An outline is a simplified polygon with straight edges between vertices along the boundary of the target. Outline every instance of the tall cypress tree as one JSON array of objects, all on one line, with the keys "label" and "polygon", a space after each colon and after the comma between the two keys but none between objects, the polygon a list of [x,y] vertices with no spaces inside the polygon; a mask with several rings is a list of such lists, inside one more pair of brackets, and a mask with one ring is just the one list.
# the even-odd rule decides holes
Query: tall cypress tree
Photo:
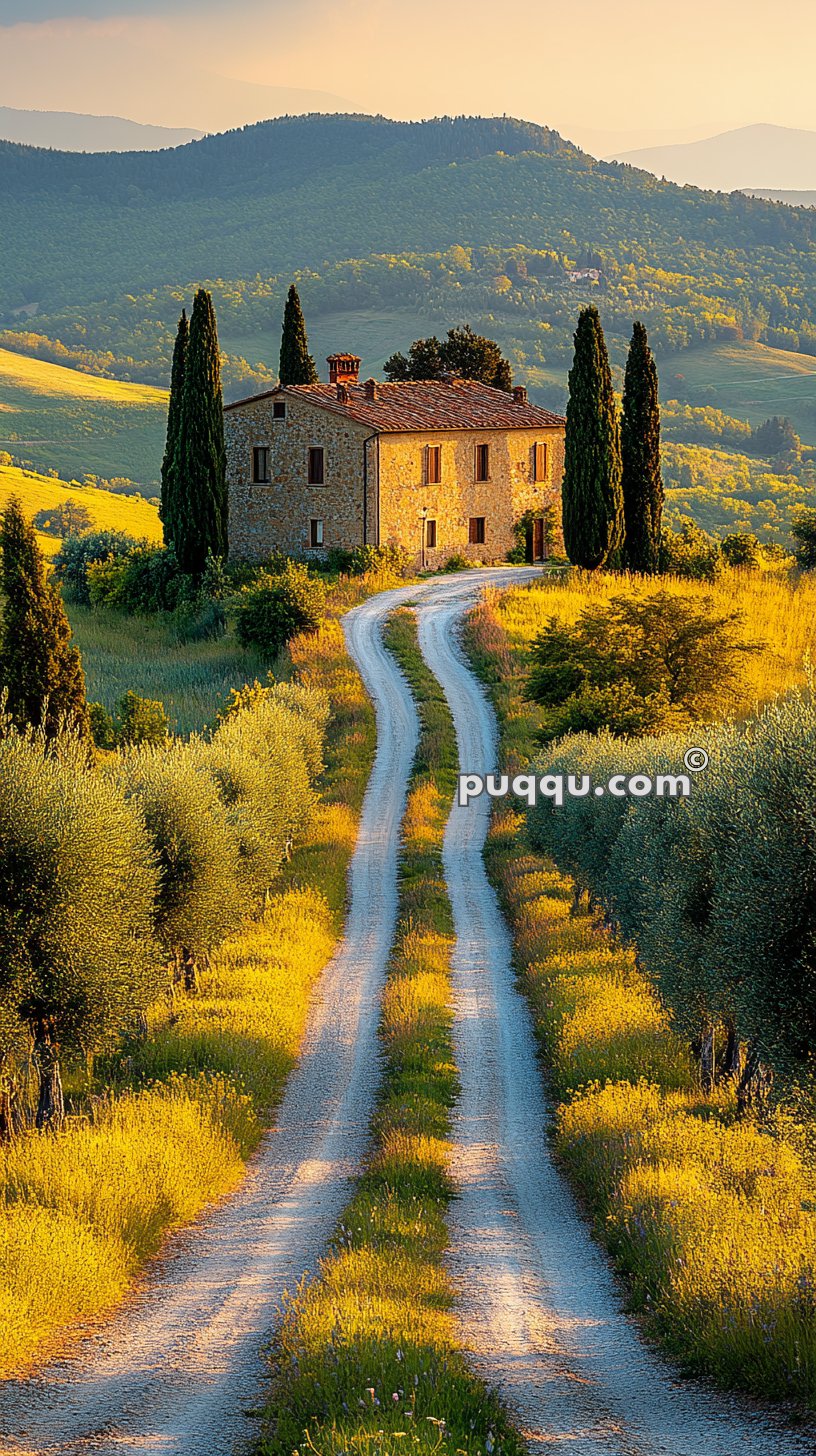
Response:
[{"label": "tall cypress tree", "polygon": [[314,361],[309,351],[308,341],[305,322],[296,285],[291,284],[284,313],[280,356],[279,375],[281,385],[309,385],[319,382]]},{"label": "tall cypress tree", "polygon": [[208,555],[224,558],[228,548],[228,506],[220,357],[215,314],[211,294],[199,289],[195,299],[185,360],[181,415],[173,468],[178,480],[177,491],[178,509],[173,512],[173,543],[178,561],[183,571],[196,575],[203,571]]},{"label": "tall cypress tree", "polygon": [[176,468],[176,458],[182,418],[184,377],[189,339],[189,326],[186,310],[182,310],[177,332],[173,355],[168,413],[166,445],[161,471],[161,504],[160,513],[164,528],[165,543],[169,548],[174,545],[175,520],[178,509],[178,476]]},{"label": "tall cypress tree", "polygon": [[582,310],[575,335],[574,361],[569,377],[563,493],[563,524],[565,547],[571,563],[590,569],[601,567],[619,547],[623,537],[623,512],[619,428],[610,368],[600,317],[596,308],[592,306]]},{"label": "tall cypress tree", "polygon": [[42,729],[51,740],[65,724],[87,740],[91,739],[83,671],[79,651],[71,642],[71,630],[59,592],[47,580],[45,565],[31,523],[25,518],[19,500],[11,499],[3,513],[0,528],[0,577],[5,600],[2,639],[0,646],[0,684],[6,693],[6,710],[17,727],[33,726]]},{"label": "tall cypress tree", "polygon": [[661,472],[660,443],[660,416],[657,371],[644,325],[635,322],[626,366],[621,424],[622,481],[625,527],[623,564],[631,570],[652,575],[658,570],[658,565],[664,493]]}]

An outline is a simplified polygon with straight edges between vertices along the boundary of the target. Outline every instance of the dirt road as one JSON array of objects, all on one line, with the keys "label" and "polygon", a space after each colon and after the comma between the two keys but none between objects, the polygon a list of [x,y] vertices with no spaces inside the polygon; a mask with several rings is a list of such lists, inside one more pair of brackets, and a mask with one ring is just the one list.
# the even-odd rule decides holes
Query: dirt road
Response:
[{"label": "dirt road", "polygon": [[[378,709],[378,749],[350,877],[350,906],[345,940],[320,981],[299,1066],[291,1078],[275,1124],[242,1186],[190,1231],[175,1237],[131,1304],[90,1338],[70,1361],[48,1367],[38,1379],[6,1382],[0,1393],[0,1451],[46,1456],[138,1452],[166,1456],[232,1456],[253,1432],[246,1411],[259,1403],[263,1386],[262,1345],[270,1333],[280,1293],[316,1266],[360,1166],[376,1087],[378,1000],[395,925],[399,828],[417,735],[417,715],[404,681],[380,641],[381,624],[394,607],[416,598],[424,652],[450,698],[466,772],[495,769],[494,725],[488,705],[454,644],[461,616],[485,585],[524,580],[523,570],[464,574],[382,594],[345,618],[348,644]],[[544,1134],[546,1113],[527,1010],[513,987],[508,936],[482,866],[487,806],[480,801],[450,815],[444,857],[459,937],[456,955],[456,1042],[464,1092],[456,1119],[456,1175],[461,1189],[453,1233],[454,1270],[461,1276],[463,1333],[484,1376],[499,1385],[535,1450],[589,1456],[794,1456],[813,1449],[695,1387],[681,1386],[643,1346],[622,1311],[607,1264],[591,1240],[548,1155]]]},{"label": "dirt road", "polygon": [[[461,1196],[454,1208],[452,1265],[461,1289],[460,1321],[477,1370],[501,1391],[535,1453],[567,1452],[574,1456],[798,1456],[814,1450],[812,1441],[789,1434],[741,1405],[679,1381],[644,1344],[625,1314],[605,1257],[593,1242],[568,1190],[552,1162],[544,1135],[547,1113],[527,1005],[513,984],[510,938],[481,860],[490,804],[482,798],[461,809],[454,806],[447,828],[444,857],[457,934],[455,958],[455,1047],[463,1089],[455,1120],[455,1175]],[[420,640],[425,659],[444,689],[455,720],[462,771],[482,774],[496,771],[495,724],[488,702],[457,648],[459,604],[428,601],[419,608]]]}]

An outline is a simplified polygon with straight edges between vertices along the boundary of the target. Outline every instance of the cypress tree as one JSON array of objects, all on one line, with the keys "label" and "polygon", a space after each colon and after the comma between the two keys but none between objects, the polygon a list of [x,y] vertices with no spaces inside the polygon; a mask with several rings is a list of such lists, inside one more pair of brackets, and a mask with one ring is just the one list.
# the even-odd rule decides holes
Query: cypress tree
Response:
[{"label": "cypress tree", "polygon": [[660,418],[657,371],[644,326],[635,322],[626,368],[621,425],[622,483],[625,525],[623,564],[633,571],[654,575],[658,568],[663,502],[660,450]]},{"label": "cypress tree", "polygon": [[279,377],[281,385],[309,385],[319,382],[314,360],[309,352],[308,341],[305,322],[296,285],[291,284],[284,313],[280,356]]},{"label": "cypress tree", "polygon": [[203,571],[209,555],[219,558],[227,556],[228,538],[228,508],[220,356],[215,315],[211,294],[200,289],[195,298],[185,359],[181,414],[173,469],[178,481],[177,492],[178,508],[173,511],[172,541],[180,567],[185,572],[198,575]]},{"label": "cypress tree", "polygon": [[66,724],[87,741],[91,737],[83,670],[78,649],[71,643],[71,630],[59,592],[47,580],[45,564],[31,523],[25,518],[18,500],[12,499],[3,513],[0,528],[0,571],[5,602],[2,641],[0,648],[0,684],[6,693],[6,710],[17,727],[33,726],[42,730],[50,741]]},{"label": "cypress tree", "polygon": [[176,470],[176,458],[182,414],[184,377],[189,337],[189,325],[185,309],[179,321],[173,356],[167,426],[166,446],[161,471],[161,502],[160,513],[164,528],[165,545],[173,547],[175,514],[178,508],[178,476]]},{"label": "cypress tree", "polygon": [[623,513],[619,429],[610,367],[600,318],[596,307],[582,309],[575,335],[575,355],[569,378],[563,494],[563,524],[565,545],[570,562],[589,569],[601,567],[621,545],[623,534]]}]

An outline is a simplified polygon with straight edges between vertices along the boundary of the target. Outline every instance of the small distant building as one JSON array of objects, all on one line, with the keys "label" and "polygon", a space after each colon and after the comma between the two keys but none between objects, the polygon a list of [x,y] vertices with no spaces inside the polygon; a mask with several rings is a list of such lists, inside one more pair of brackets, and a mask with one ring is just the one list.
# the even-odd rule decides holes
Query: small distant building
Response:
[{"label": "small distant building", "polygon": [[602,276],[600,268],[583,268],[576,270],[569,270],[567,273],[568,280],[573,283],[584,281],[599,282]]},{"label": "small distant building", "polygon": [[543,559],[548,549],[544,520],[560,507],[565,419],[530,403],[523,386],[508,393],[453,376],[426,382],[385,383],[359,380],[360,358],[349,353],[329,357],[329,383],[281,387],[226,406],[225,416],[230,523],[230,554],[234,559],[261,560],[274,551],[317,558],[335,547],[352,550],[363,544],[406,547],[416,564],[434,568],[455,553],[475,561],[501,561],[517,540],[518,522],[524,521],[529,559]]}]

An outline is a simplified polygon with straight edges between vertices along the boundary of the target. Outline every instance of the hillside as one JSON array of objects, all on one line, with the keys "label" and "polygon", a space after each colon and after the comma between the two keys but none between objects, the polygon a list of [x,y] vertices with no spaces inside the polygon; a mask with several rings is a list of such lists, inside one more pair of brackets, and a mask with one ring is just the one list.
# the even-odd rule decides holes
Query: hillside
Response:
[{"label": "hillside", "polygon": [[116,116],[100,116],[77,113],[41,110],[24,110],[0,106],[0,138],[28,146],[51,148],[74,152],[117,152],[151,150],[178,146],[199,138],[204,134],[191,128],[170,128],[142,124]]},{"label": "hillside", "polygon": [[762,124],[744,127],[695,142],[644,148],[615,154],[618,160],[681,184],[729,192],[740,188],[757,193],[767,190],[806,190],[816,187],[816,131]]},{"label": "hillside", "polygon": [[[63,504],[81,505],[88,512],[93,528],[126,532],[138,539],[144,538],[158,543],[162,538],[162,530],[156,506],[139,496],[126,496],[90,487],[72,487],[56,479],[18,468],[0,465],[0,511],[12,496],[18,497],[27,516],[32,518],[42,511],[50,511]],[[39,544],[47,556],[53,556],[59,548],[60,540],[55,534],[37,530]]]},{"label": "hillside", "polygon": [[24,460],[32,460],[39,469],[56,469],[65,476],[93,473],[106,479],[127,478],[139,483],[148,495],[155,494],[166,425],[166,392],[156,388],[92,376],[73,369],[0,349],[0,449]]}]

